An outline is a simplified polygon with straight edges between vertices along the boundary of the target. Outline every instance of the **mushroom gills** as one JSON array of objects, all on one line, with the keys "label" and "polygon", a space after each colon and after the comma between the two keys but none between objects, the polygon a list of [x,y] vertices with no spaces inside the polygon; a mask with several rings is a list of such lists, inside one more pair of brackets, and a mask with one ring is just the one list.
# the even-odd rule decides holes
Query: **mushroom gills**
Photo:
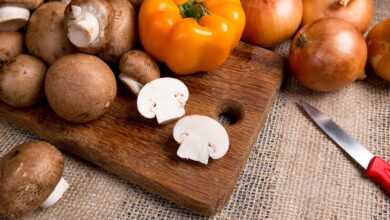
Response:
[{"label": "mushroom gills", "polygon": [[178,157],[182,158],[183,159],[189,159],[195,161],[197,161],[206,165],[208,164],[209,156],[208,142],[206,140],[195,134],[187,134],[188,136],[184,138],[183,137],[183,141],[180,145],[177,152]]},{"label": "mushroom gills", "polygon": [[42,208],[48,208],[52,206],[58,202],[62,197],[64,193],[68,190],[69,186],[69,185],[65,179],[61,177],[60,181],[59,182],[56,186],[52,193],[50,195],[41,205]]},{"label": "mushroom gills", "polygon": [[28,22],[30,15],[30,11],[27,9],[22,7],[9,5],[5,5],[0,7],[0,31],[16,31],[24,26]]},{"label": "mushroom gills", "polygon": [[142,84],[133,78],[128,76],[124,74],[120,74],[119,77],[122,82],[136,95],[138,95],[143,86],[143,84]]},{"label": "mushroom gills", "polygon": [[73,21],[69,23],[68,30],[68,37],[71,42],[78,47],[87,47],[91,44],[98,38],[100,30],[98,18],[93,14],[87,11],[83,11],[82,7],[76,6],[71,6],[72,12]]}]

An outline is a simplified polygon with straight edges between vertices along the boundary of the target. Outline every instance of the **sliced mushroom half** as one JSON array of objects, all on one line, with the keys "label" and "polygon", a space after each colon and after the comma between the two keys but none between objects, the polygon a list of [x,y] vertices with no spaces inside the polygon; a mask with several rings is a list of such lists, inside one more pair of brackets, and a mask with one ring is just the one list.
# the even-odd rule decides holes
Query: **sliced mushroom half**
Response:
[{"label": "sliced mushroom half", "polygon": [[173,133],[174,138],[180,145],[177,154],[180,158],[194,160],[208,165],[208,158],[216,159],[220,159],[228,152],[229,146],[229,137],[225,128],[217,121],[209,117],[200,115],[190,115],[192,116],[187,116],[179,120],[175,125]]},{"label": "sliced mushroom half", "polygon": [[137,102],[137,107],[140,114],[144,117],[150,119],[156,118],[159,124],[163,124],[179,118],[185,115],[185,105],[189,97],[189,92],[187,86],[181,81],[177,79],[173,78],[166,77],[162,78],[156,79],[146,84],[141,90],[138,95]]}]

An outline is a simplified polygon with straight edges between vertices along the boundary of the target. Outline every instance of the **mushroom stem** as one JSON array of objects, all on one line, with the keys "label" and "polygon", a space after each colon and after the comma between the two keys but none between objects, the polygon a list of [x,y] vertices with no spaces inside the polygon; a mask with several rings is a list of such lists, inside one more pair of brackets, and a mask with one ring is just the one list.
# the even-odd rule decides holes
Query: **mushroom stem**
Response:
[{"label": "mushroom stem", "polygon": [[203,138],[195,134],[188,134],[188,136],[183,138],[183,141],[180,145],[177,152],[178,157],[182,158],[183,159],[189,159],[195,161],[197,161],[206,165],[208,164],[209,156],[209,150],[207,141]]},{"label": "mushroom stem", "polygon": [[165,124],[177,119],[180,118],[185,115],[185,110],[183,105],[173,96],[168,96],[165,98],[163,98],[156,103],[158,107],[156,110],[156,117],[158,124]]},{"label": "mushroom stem", "polygon": [[97,39],[99,35],[100,30],[99,26],[99,22],[96,16],[90,12],[84,11],[81,7],[77,6],[71,6],[72,20],[68,26],[68,37],[71,42],[78,47],[87,47]]},{"label": "mushroom stem", "polygon": [[30,15],[30,11],[27,9],[22,7],[16,6],[6,5],[0,7],[0,31],[16,31],[25,25],[29,19]]},{"label": "mushroom stem", "polygon": [[349,4],[350,0],[339,0],[339,2],[338,3],[343,6],[347,6]]},{"label": "mushroom stem", "polygon": [[59,182],[53,191],[50,195],[46,200],[46,201],[41,204],[41,207],[44,208],[48,208],[52,206],[60,200],[65,192],[68,190],[69,186],[69,185],[65,179],[61,177],[60,181]]},{"label": "mushroom stem", "polygon": [[143,86],[143,84],[142,84],[133,78],[121,73],[119,76],[120,80],[137,96]]}]

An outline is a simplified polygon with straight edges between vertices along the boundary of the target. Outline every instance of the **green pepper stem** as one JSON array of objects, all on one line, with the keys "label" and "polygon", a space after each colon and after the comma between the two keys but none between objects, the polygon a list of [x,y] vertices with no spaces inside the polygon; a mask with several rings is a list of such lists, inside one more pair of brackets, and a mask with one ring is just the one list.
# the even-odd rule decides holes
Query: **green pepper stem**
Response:
[{"label": "green pepper stem", "polygon": [[180,5],[179,6],[179,7],[182,17],[186,18],[189,17],[196,19],[198,21],[205,15],[209,14],[209,13],[206,7],[201,1],[193,0],[188,0],[188,1]]}]

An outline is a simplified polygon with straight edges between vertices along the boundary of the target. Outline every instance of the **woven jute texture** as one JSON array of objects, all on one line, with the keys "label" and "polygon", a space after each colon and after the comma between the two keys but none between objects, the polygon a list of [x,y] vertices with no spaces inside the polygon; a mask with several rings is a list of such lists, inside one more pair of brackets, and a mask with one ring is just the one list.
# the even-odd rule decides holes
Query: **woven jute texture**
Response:
[{"label": "woven jute texture", "polygon": [[[281,90],[274,102],[272,110],[236,186],[234,193],[225,208],[213,218],[218,219],[279,219],[283,220],[298,219],[374,219],[390,219],[390,199],[375,185],[363,177],[360,170],[298,110],[293,102],[303,99],[313,104],[331,116],[344,128],[371,151],[390,161],[390,85],[370,74],[367,80],[357,82],[341,91],[335,93],[323,94],[314,93],[301,87],[294,79],[287,75]],[[71,184],[71,188],[57,205],[46,210],[38,210],[23,219],[72,220],[83,219],[87,220],[104,219],[195,219],[204,217],[191,214],[188,210],[179,208],[170,202],[156,195],[148,193],[135,186],[107,173],[88,163],[72,156],[66,155],[65,179]],[[0,125],[0,156],[3,155],[15,145],[36,137],[3,122]],[[377,0],[375,22],[390,16],[390,0]],[[288,49],[288,44],[284,44],[275,49],[286,56]]]}]

